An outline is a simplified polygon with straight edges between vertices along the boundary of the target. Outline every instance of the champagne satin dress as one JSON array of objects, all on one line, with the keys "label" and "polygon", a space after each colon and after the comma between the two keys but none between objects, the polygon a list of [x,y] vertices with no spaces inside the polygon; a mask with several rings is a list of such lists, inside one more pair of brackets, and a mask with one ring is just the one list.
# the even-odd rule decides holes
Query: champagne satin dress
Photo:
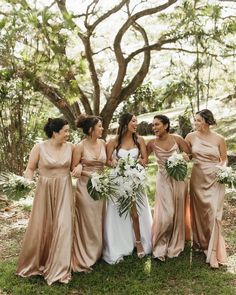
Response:
[{"label": "champagne satin dress", "polygon": [[23,277],[35,275],[42,275],[50,286],[55,281],[66,283],[71,279],[71,254],[73,235],[73,195],[70,171],[72,152],[73,147],[71,143],[66,143],[66,151],[59,160],[54,159],[52,155],[48,154],[44,142],[39,144],[40,156],[38,166],[39,176],[35,193],[32,210],[28,226],[25,235],[18,263],[16,274]]},{"label": "champagne satin dress", "polygon": [[153,220],[152,235],[153,256],[163,261],[165,260],[165,257],[176,257],[184,250],[185,242],[185,230],[186,200],[188,193],[188,186],[187,181],[177,181],[167,175],[165,168],[165,161],[175,152],[180,152],[176,141],[170,150],[165,150],[160,147],[153,141],[151,148],[155,154],[158,164],[158,168],[156,186],[156,195]]},{"label": "champagne satin dress", "polygon": [[210,263],[213,266],[217,266],[217,263],[226,263],[226,252],[224,239],[221,232],[221,224],[225,191],[225,185],[217,182],[216,177],[216,167],[220,162],[220,153],[218,147],[196,136],[192,139],[192,153],[194,165],[192,171],[190,185],[190,189],[192,225],[194,247],[204,250],[206,257],[206,262]]},{"label": "champagne satin dress", "polygon": [[93,269],[90,267],[101,257],[103,244],[103,223],[105,208],[105,204],[104,200],[98,200],[96,201],[91,198],[87,190],[87,184],[89,177],[93,172],[97,172],[102,170],[106,162],[106,154],[105,145],[101,143],[101,150],[98,158],[95,157],[93,151],[84,146],[84,140],[80,143],[83,147],[81,162],[83,169],[80,177],[77,182],[75,201],[75,221],[74,238],[72,256],[72,270],[75,272],[87,272]]}]

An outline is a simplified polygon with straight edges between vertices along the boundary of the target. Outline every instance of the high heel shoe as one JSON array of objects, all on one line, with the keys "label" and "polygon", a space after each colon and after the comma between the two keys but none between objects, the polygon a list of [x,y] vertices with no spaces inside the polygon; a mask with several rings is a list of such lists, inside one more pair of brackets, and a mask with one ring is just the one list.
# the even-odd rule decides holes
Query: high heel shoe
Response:
[{"label": "high heel shoe", "polygon": [[140,259],[144,257],[145,255],[145,254],[141,241],[136,241],[135,244],[136,242],[137,255],[139,259],[140,257]]}]

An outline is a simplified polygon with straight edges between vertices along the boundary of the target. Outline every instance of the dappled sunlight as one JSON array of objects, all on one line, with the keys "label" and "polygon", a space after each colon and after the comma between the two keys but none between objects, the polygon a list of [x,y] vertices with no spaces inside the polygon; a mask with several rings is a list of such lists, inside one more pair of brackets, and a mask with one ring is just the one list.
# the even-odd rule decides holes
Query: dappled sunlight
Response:
[{"label": "dappled sunlight", "polygon": [[145,260],[144,267],[144,273],[146,274],[150,274],[151,272],[152,265],[151,262],[151,258],[149,258],[146,262]]}]

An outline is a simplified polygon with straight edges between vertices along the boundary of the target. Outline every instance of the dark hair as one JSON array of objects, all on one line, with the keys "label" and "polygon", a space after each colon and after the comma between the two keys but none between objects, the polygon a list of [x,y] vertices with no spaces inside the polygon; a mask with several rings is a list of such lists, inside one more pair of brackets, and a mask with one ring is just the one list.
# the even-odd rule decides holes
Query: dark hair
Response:
[{"label": "dark hair", "polygon": [[98,116],[89,115],[85,115],[81,114],[78,118],[76,124],[77,127],[82,129],[84,134],[89,135],[89,132],[90,128],[94,129],[95,125],[100,121],[102,121],[102,118]]},{"label": "dark hair", "polygon": [[216,125],[216,122],[214,118],[213,114],[210,110],[206,109],[204,109],[195,113],[198,114],[205,120],[205,122],[209,125]]},{"label": "dark hair", "polygon": [[170,128],[170,121],[168,117],[164,115],[158,115],[154,116],[154,119],[156,119],[160,120],[165,126],[167,124],[168,125],[166,131],[169,132]]},{"label": "dark hair", "polygon": [[46,134],[48,138],[51,138],[53,134],[53,132],[57,132],[57,133],[64,127],[62,126],[68,125],[68,123],[65,119],[59,118],[48,118],[48,120],[43,129]]},{"label": "dark hair", "polygon": [[[132,119],[134,115],[130,113],[125,113],[121,115],[119,121],[119,126],[117,131],[118,139],[118,144],[116,149],[118,154],[118,152],[122,142],[122,139],[124,135],[127,131],[128,129],[128,125],[129,123]],[[133,133],[132,136],[134,143],[138,148],[140,152],[140,145],[138,141],[138,137],[136,133]]]}]

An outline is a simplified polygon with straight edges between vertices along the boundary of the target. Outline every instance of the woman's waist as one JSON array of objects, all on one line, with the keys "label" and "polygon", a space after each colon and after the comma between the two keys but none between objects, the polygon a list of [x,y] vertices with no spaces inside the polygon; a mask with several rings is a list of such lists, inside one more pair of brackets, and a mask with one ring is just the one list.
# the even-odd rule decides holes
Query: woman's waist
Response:
[{"label": "woman's waist", "polygon": [[53,178],[66,177],[70,177],[70,170],[66,169],[68,170],[59,170],[57,169],[53,170],[55,169],[48,170],[40,169],[39,171],[39,175],[40,177]]}]

